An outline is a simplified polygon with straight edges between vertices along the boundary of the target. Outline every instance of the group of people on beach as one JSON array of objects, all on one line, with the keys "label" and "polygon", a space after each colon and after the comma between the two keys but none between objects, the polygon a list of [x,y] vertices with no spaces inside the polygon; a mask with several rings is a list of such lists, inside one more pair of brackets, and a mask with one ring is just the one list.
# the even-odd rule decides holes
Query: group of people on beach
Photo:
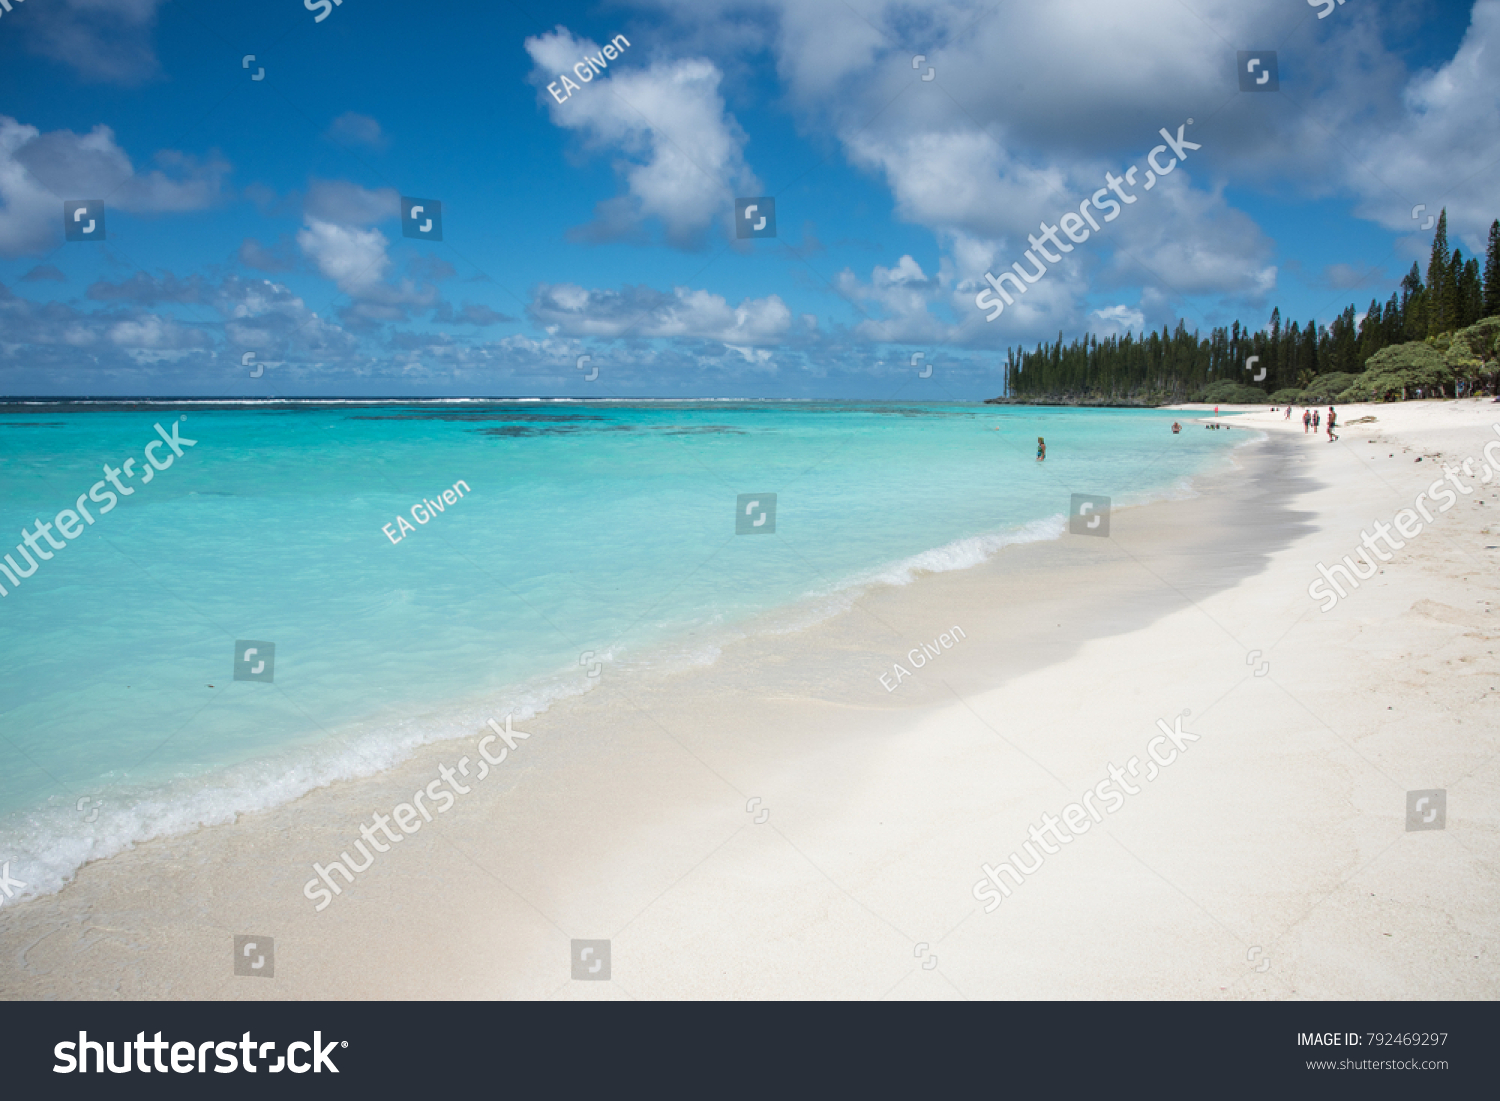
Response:
[{"label": "group of people on beach", "polygon": [[[1321,413],[1317,410],[1304,409],[1302,418],[1305,433],[1310,430],[1316,435],[1321,423]],[[1328,409],[1326,428],[1329,443],[1338,439],[1335,429],[1337,416],[1334,406],[1330,405]],[[1287,408],[1286,418],[1290,419],[1291,407],[1290,404]]]},{"label": "group of people on beach", "polygon": [[[1310,430],[1316,433],[1322,423],[1321,413],[1314,409],[1304,409],[1302,418],[1305,433]],[[1326,427],[1329,443],[1339,438],[1335,431],[1337,413],[1331,404],[1328,408]],[[1039,436],[1037,440],[1037,451],[1036,458],[1038,462],[1045,461],[1046,449],[1044,438]],[[1174,435],[1181,433],[1181,424],[1175,421],[1171,424],[1171,430]],[[1204,426],[1210,428],[1228,427],[1211,422]],[[1287,405],[1286,418],[1290,418],[1292,406]],[[1214,412],[1216,418],[1219,411],[1217,405]]]},{"label": "group of people on beach", "polygon": [[[1315,409],[1304,408],[1302,418],[1305,433],[1309,431],[1316,433],[1322,424],[1322,418],[1320,412]],[[1329,442],[1333,442],[1339,438],[1335,431],[1337,416],[1334,406],[1330,405],[1328,409],[1326,428]],[[1293,406],[1287,405],[1284,419],[1290,419]],[[1273,412],[1277,410],[1273,405]]]}]

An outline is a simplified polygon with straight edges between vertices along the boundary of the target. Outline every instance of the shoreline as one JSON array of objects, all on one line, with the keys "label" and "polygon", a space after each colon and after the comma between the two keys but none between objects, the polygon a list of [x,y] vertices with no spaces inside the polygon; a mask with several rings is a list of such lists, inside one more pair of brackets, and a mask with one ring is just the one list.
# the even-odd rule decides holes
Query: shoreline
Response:
[{"label": "shoreline", "polygon": [[[606,675],[596,689],[515,726],[532,734],[452,815],[406,837],[319,915],[300,893],[311,863],[336,858],[371,812],[405,801],[462,743],[432,743],[391,771],[314,790],[292,803],[86,865],[63,891],[0,911],[0,943],[23,963],[0,984],[4,997],[1097,997],[1493,997],[1500,983],[1489,955],[1459,970],[1457,942],[1494,935],[1495,872],[1421,884],[1440,899],[1447,924],[1380,916],[1403,949],[1368,977],[1340,968],[1341,944],[1369,924],[1343,882],[1401,860],[1414,839],[1440,841],[1449,863],[1494,843],[1496,738],[1477,718],[1429,732],[1407,686],[1343,663],[1394,661],[1362,634],[1424,602],[1439,607],[1406,632],[1439,633],[1483,669],[1489,613],[1458,606],[1453,595],[1495,582],[1447,577],[1435,541],[1323,616],[1305,594],[1309,557],[1353,543],[1358,518],[1410,476],[1411,456],[1371,478],[1345,454],[1399,418],[1413,423],[1381,455],[1446,431],[1481,438],[1495,411],[1446,402],[1461,423],[1426,425],[1390,406],[1367,407],[1378,421],[1310,454],[1267,413],[1238,418],[1268,434],[1233,452],[1238,469],[1202,477],[1198,497],[1120,510],[1107,540],[1079,536],[1008,546],[984,564],[861,592],[848,610],[789,635],[756,635],[728,645],[714,665],[642,684]],[[1154,789],[1135,797],[1099,837],[1083,838],[988,916],[969,893],[981,862],[1004,859],[1036,820],[1186,707],[1201,739]],[[1441,764],[1472,763],[1468,798],[1439,766],[1396,765],[1413,746],[1339,729],[1345,708],[1376,720],[1371,694],[1422,728]],[[1386,790],[1397,772],[1411,788],[1452,788],[1446,832],[1403,834]],[[251,932],[277,939],[276,983],[240,984],[229,972],[229,937]],[[966,637],[890,692],[877,679],[911,647],[958,625]],[[615,948],[611,983],[571,982],[569,938],[610,938]],[[1293,919],[1308,899],[1336,928],[1304,928]],[[1274,963],[1265,973],[1245,966],[1246,936]],[[1272,662],[1258,678],[1244,659],[1254,646]],[[1445,440],[1443,452],[1462,461],[1478,449]],[[928,970],[913,953],[918,945],[942,962]],[[1263,728],[1270,713],[1302,733]]]},{"label": "shoreline", "polygon": [[[310,745],[303,739],[208,773],[138,780],[121,790],[99,790],[95,805],[107,807],[116,824],[106,835],[97,834],[75,813],[69,798],[6,813],[8,827],[24,822],[31,835],[10,846],[4,855],[26,871],[27,886],[14,897],[16,903],[64,891],[82,868],[139,846],[190,835],[195,831],[232,824],[242,816],[271,812],[324,787],[379,777],[433,747],[464,742],[467,729],[483,733],[485,720],[510,715],[523,721],[597,688],[597,681],[574,668],[549,669],[503,688],[449,698],[436,708],[424,698],[395,704],[327,728],[328,737]],[[780,637],[806,630],[845,612],[874,587],[907,585],[920,576],[972,569],[1011,545],[1059,539],[1066,520],[1060,511],[1005,530],[960,537],[943,544],[855,570],[835,582],[826,580],[790,601],[768,607],[740,620],[708,624],[690,631],[596,654],[605,677],[647,678],[642,687],[715,663],[724,648],[761,635]],[[1180,498],[1183,477],[1142,494],[1146,503]],[[1208,469],[1218,469],[1231,460],[1226,449],[1223,460],[1209,459]],[[1138,507],[1117,498],[1115,508]]]}]

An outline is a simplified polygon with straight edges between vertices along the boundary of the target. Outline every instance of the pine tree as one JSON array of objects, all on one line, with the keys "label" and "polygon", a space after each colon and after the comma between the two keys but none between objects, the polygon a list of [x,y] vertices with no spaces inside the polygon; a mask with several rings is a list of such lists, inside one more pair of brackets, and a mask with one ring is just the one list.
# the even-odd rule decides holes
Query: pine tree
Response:
[{"label": "pine tree", "polygon": [[1475,323],[1483,317],[1483,287],[1477,258],[1469,258],[1465,263],[1458,282],[1459,314],[1458,328],[1464,328]]},{"label": "pine tree", "polygon": [[1402,308],[1397,294],[1393,292],[1385,306],[1382,322],[1382,346],[1403,342],[1405,326],[1402,314]]},{"label": "pine tree", "polygon": [[1446,311],[1451,301],[1448,286],[1449,269],[1451,263],[1447,239],[1446,211],[1445,207],[1440,213],[1435,229],[1427,271],[1427,322],[1425,335],[1434,336],[1451,329],[1451,317]]},{"label": "pine tree", "polygon": [[1484,275],[1483,302],[1483,317],[1500,315],[1500,219],[1496,219],[1490,228]]},{"label": "pine tree", "polygon": [[[1266,383],[1271,383],[1280,378],[1280,372],[1281,318],[1278,306],[1273,311],[1270,324],[1270,330],[1266,343],[1266,359],[1261,365],[1267,369]],[[1268,390],[1275,387],[1267,386]]]},{"label": "pine tree", "polygon": [[1267,373],[1263,392],[1308,385],[1318,375],[1334,371],[1358,373],[1373,356],[1389,347],[1470,326],[1481,318],[1500,314],[1500,218],[1492,224],[1483,272],[1479,260],[1448,248],[1445,210],[1437,225],[1426,285],[1416,262],[1384,304],[1374,298],[1358,323],[1351,303],[1325,329],[1312,322],[1286,325],[1277,307],[1265,329],[1253,330],[1239,322],[1211,328],[1206,338],[1188,330],[1184,318],[1171,328],[1104,338],[1089,333],[1068,343],[1060,330],[1056,342],[1037,342],[1034,351],[1007,348],[1004,364],[1006,394],[1017,399],[1186,401],[1214,381],[1246,382],[1246,357],[1258,356]]},{"label": "pine tree", "polygon": [[1403,323],[1402,338],[1404,342],[1419,341],[1427,335],[1427,293],[1421,278],[1417,264],[1414,260],[1411,269],[1403,279],[1401,285],[1401,312]]},{"label": "pine tree", "polygon": [[1352,303],[1336,318],[1331,328],[1330,369],[1337,372],[1356,373],[1358,355],[1357,332],[1355,318],[1357,311]]},{"label": "pine tree", "polygon": [[1357,361],[1360,365],[1384,345],[1382,308],[1378,299],[1372,299],[1364,317],[1360,322]]},{"label": "pine tree", "polygon": [[1444,284],[1444,299],[1443,303],[1444,327],[1443,332],[1451,332],[1464,326],[1463,316],[1464,312],[1463,289],[1462,285],[1465,262],[1461,249],[1455,248],[1452,254]]}]

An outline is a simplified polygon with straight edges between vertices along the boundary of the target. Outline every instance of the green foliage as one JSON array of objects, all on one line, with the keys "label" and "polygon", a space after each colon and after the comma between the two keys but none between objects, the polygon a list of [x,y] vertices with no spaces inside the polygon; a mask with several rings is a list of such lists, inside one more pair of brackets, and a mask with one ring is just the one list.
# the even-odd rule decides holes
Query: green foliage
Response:
[{"label": "green foliage", "polygon": [[1433,336],[1456,328],[1452,314],[1456,298],[1456,288],[1452,283],[1451,259],[1447,242],[1446,208],[1439,215],[1434,234],[1427,271],[1428,310],[1426,335]]},{"label": "green foliage", "polygon": [[1209,404],[1270,404],[1271,398],[1264,390],[1231,380],[1221,380],[1210,384],[1204,388],[1197,400]]},{"label": "green foliage", "polygon": [[1357,375],[1346,372],[1332,372],[1317,377],[1305,388],[1304,397],[1309,402],[1319,402],[1329,400],[1351,387],[1356,381]]},{"label": "green foliage", "polygon": [[[1365,374],[1405,370],[1419,372],[1444,371],[1442,355],[1436,348],[1424,342],[1411,342],[1384,349],[1372,356],[1365,365]],[[1435,382],[1440,380],[1436,376],[1431,379],[1421,378],[1416,384],[1424,384],[1429,381]]]},{"label": "green foliage", "polygon": [[1486,318],[1453,334],[1443,353],[1444,361],[1456,377],[1473,380],[1500,370],[1500,315]]},{"label": "green foliage", "polygon": [[1395,340],[1420,340],[1427,335],[1428,319],[1428,292],[1421,279],[1417,263],[1413,262],[1411,269],[1403,279],[1401,285],[1401,309],[1403,322],[1400,333],[1396,335]]},{"label": "green foliage", "polygon": [[1419,386],[1428,391],[1441,388],[1445,391],[1453,382],[1453,372],[1438,349],[1424,342],[1411,342],[1383,349],[1367,361],[1365,371],[1349,390],[1379,400],[1388,400],[1394,397],[1406,397],[1409,390]]},{"label": "green foliage", "polygon": [[1459,322],[1461,327],[1466,327],[1475,323],[1485,316],[1483,304],[1483,285],[1477,259],[1471,258],[1465,261],[1459,276],[1458,295]]},{"label": "green foliage", "polygon": [[1490,227],[1484,274],[1483,303],[1483,315],[1487,317],[1500,315],[1500,219],[1496,219]]},{"label": "green foliage", "polygon": [[1304,390],[1294,387],[1278,390],[1270,395],[1271,402],[1278,404],[1298,404],[1304,402]]},{"label": "green foliage", "polygon": [[[1475,344],[1466,338],[1450,363],[1443,360],[1456,333],[1489,316],[1500,316],[1500,219],[1492,225],[1483,273],[1478,260],[1448,248],[1446,210],[1437,219],[1425,284],[1416,262],[1383,306],[1375,298],[1359,320],[1351,303],[1327,325],[1287,323],[1274,309],[1267,329],[1253,331],[1236,321],[1202,336],[1179,320],[1175,329],[1100,338],[1087,334],[1065,345],[1061,332],[1055,342],[1006,350],[1005,393],[1014,399],[1109,404],[1157,404],[1181,401],[1217,386],[1218,402],[1260,402],[1274,399],[1248,384],[1255,369],[1266,371],[1262,384],[1278,401],[1324,401],[1376,385],[1397,396],[1415,386],[1451,388],[1454,376],[1470,379],[1495,374],[1492,337]],[[1436,362],[1411,349],[1422,342]],[[1380,355],[1406,348],[1395,358]]]}]

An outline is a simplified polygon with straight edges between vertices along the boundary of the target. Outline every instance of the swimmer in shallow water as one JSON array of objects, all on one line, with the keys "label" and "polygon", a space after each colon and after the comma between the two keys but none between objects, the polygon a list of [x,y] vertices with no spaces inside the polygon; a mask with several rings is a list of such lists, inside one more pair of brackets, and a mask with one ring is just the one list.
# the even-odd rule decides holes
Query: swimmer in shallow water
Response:
[{"label": "swimmer in shallow water", "polygon": [[1044,461],[1046,456],[1046,447],[1044,439],[1045,438],[1038,436],[1037,459],[1038,462]]}]

